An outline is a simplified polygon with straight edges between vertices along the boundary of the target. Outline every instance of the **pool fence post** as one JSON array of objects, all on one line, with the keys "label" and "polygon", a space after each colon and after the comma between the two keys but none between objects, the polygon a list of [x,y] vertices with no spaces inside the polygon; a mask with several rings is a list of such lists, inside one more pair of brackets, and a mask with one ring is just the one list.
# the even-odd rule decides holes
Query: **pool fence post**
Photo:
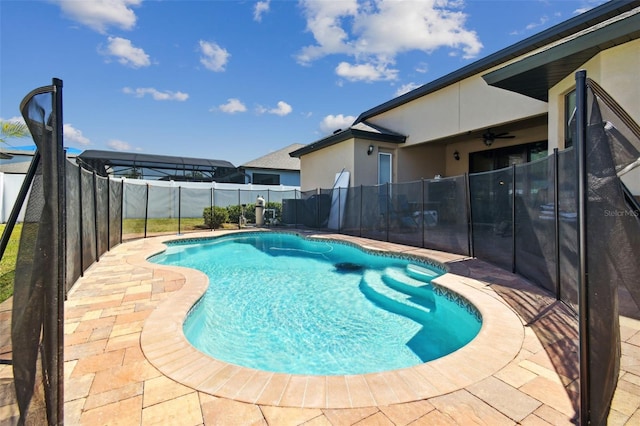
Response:
[{"label": "pool fence post", "polygon": [[362,232],[363,212],[363,184],[361,184],[360,187],[360,200],[359,219],[359,237],[362,237]]},{"label": "pool fence post", "polygon": [[469,257],[474,257],[474,250],[473,239],[474,235],[473,230],[473,220],[471,204],[470,185],[470,177],[469,173],[465,172],[464,174],[465,194],[465,203],[467,226],[467,237],[468,253]]},{"label": "pool fence post", "polygon": [[560,226],[559,203],[559,152],[558,148],[554,148],[553,155],[553,160],[554,164],[553,175],[554,199],[554,222],[555,242],[554,240],[555,248],[555,260],[556,264],[555,267],[556,289],[556,300],[561,300],[561,278],[560,255]]},{"label": "pool fence post", "polygon": [[144,227],[144,238],[148,237],[147,236],[147,224],[148,218],[149,198],[149,191],[150,191],[149,187],[149,183],[147,181],[146,185],[145,206]]},{"label": "pool fence post", "polygon": [[81,163],[78,167],[78,182],[79,188],[78,192],[79,208],[80,212],[79,217],[79,226],[80,232],[79,232],[80,262],[80,276],[84,276],[85,267],[84,264],[84,252],[83,248],[84,242],[83,231],[84,227],[83,214],[84,207],[83,200],[83,195],[82,176],[83,176]]},{"label": "pool fence post", "polygon": [[578,283],[579,337],[579,350],[580,370],[579,374],[580,382],[580,424],[586,424],[590,423],[590,374],[589,367],[590,363],[589,334],[589,298],[586,290],[588,286],[587,241],[586,217],[587,213],[587,201],[586,148],[586,94],[586,70],[580,70],[575,73],[576,83],[576,135],[577,191],[578,204],[577,213],[578,231],[577,238],[578,260],[578,269],[577,273]]},{"label": "pool fence post", "polygon": [[111,201],[110,199],[111,197],[110,179],[107,175],[107,181],[106,179],[107,187],[107,198],[106,196],[107,202],[107,213],[106,217],[107,219],[106,223],[107,231],[107,251],[110,251],[111,247],[111,228],[110,224],[111,220],[111,207],[110,209]]},{"label": "pool fence post", "polygon": [[182,189],[181,185],[179,186],[178,187],[178,234],[176,235],[181,235],[181,189]]},{"label": "pool fence post", "polygon": [[425,237],[425,182],[424,178],[421,178],[421,198],[420,211],[419,211],[421,219],[421,226],[422,238],[421,247],[425,249],[425,242],[426,244]]},{"label": "pool fence post", "polygon": [[385,196],[386,204],[386,242],[389,242],[389,238],[390,218],[389,216],[390,212],[390,184],[388,181],[385,186],[386,188],[386,198]]},{"label": "pool fence post", "polygon": [[126,186],[125,185],[125,178],[122,178],[121,181],[120,202],[121,202],[120,217],[120,231],[119,242],[122,243],[123,239],[124,214],[124,194]]},{"label": "pool fence post", "polygon": [[213,225],[214,205],[214,187],[213,182],[211,187],[210,194],[210,213],[211,217],[210,224],[210,230],[213,230]]},{"label": "pool fence post", "polygon": [[516,165],[514,162],[511,167],[512,171],[512,177],[511,175],[512,183],[512,193],[511,202],[512,208],[511,217],[512,225],[511,223],[512,243],[512,273],[516,273],[516,218],[517,220],[516,211]]},{"label": "pool fence post", "polygon": [[97,174],[95,170],[92,172],[93,194],[93,205],[94,227],[94,235],[95,257],[95,261],[98,262],[100,257],[99,248],[99,234],[98,211],[98,193]]},{"label": "pool fence post", "polygon": [[57,304],[56,318],[50,325],[54,337],[50,340],[56,341],[56,349],[51,363],[55,364],[56,373],[51,375],[56,377],[50,379],[55,387],[54,396],[55,413],[52,420],[62,423],[64,422],[64,301],[66,297],[66,180],[65,164],[66,158],[64,151],[62,87],[63,83],[61,79],[53,78],[51,83],[54,87],[53,96],[53,111],[54,144],[56,148],[57,180],[58,203],[57,207],[58,229],[57,247],[58,251],[57,272],[58,284],[57,289],[52,290],[53,294],[52,304]]}]

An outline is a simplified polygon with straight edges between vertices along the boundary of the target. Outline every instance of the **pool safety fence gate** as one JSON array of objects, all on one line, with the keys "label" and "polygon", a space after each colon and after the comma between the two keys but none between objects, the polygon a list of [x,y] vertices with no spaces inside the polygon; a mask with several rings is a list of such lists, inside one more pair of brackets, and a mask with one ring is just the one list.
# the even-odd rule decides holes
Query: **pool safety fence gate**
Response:
[{"label": "pool safety fence gate", "polygon": [[[104,178],[63,158],[61,124],[61,82],[54,79],[54,84],[27,96],[23,113],[38,147],[31,186],[25,178],[24,195],[31,188],[16,267],[13,324],[13,366],[21,421],[59,423],[62,418],[62,302],[68,290],[90,265],[122,240],[211,229],[203,218],[205,209],[226,208],[232,224],[252,226],[257,196],[265,199],[264,227],[311,228],[460,254],[484,260],[529,279],[572,309],[580,323],[580,365],[570,371],[571,380],[580,378],[580,423],[602,424],[606,420],[619,370],[620,346],[618,312],[640,318],[640,209],[618,177],[640,163],[640,128],[595,82],[585,82],[584,113],[578,111],[573,126],[580,137],[576,146],[536,161],[489,172],[403,183],[303,191],[291,190],[216,187],[216,183],[172,182]],[[36,364],[40,347],[41,369]]]}]

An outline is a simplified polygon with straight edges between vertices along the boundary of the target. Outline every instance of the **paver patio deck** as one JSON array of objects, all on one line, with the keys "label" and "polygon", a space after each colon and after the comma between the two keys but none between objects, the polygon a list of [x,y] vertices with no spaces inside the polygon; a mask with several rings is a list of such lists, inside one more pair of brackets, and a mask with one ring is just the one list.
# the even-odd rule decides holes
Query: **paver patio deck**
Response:
[{"label": "paver patio deck", "polygon": [[[237,425],[254,424],[285,425],[379,425],[568,424],[576,423],[578,386],[577,337],[575,319],[565,306],[520,277],[480,261],[445,253],[341,235],[324,234],[320,236],[351,241],[369,248],[418,255],[446,264],[450,271],[440,283],[464,295],[478,306],[486,320],[478,339],[450,356],[412,368],[383,374],[323,377],[270,374],[224,364],[200,353],[187,344],[180,327],[186,311],[208,285],[200,272],[148,263],[145,259],[163,248],[162,241],[184,237],[168,236],[129,241],[114,248],[88,269],[70,291],[65,306],[65,423],[69,425],[138,424],[198,425],[203,424]],[[640,424],[640,320],[621,317],[622,356],[620,377],[609,420],[610,425]],[[0,362],[0,424],[16,424],[18,411],[13,401],[11,365]],[[6,340],[11,301],[0,304],[0,357],[10,359],[10,344]],[[188,234],[186,238],[219,236],[223,231]]]}]

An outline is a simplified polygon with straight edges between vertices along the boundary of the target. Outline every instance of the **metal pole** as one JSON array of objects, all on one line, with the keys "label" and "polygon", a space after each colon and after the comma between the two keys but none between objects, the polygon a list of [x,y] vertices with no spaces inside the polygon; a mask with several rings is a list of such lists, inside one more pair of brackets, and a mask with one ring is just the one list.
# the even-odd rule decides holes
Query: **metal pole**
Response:
[{"label": "metal pole", "polygon": [[465,187],[466,208],[467,226],[467,230],[468,234],[467,238],[468,242],[468,253],[470,257],[474,257],[474,248],[473,241],[474,237],[473,224],[473,220],[470,187],[470,176],[466,171],[464,175]]},{"label": "metal pole", "polygon": [[390,187],[390,183],[388,181],[385,186],[386,186],[386,235],[386,239],[387,243],[389,240],[389,236],[390,220],[389,216],[390,210],[390,205],[389,207],[390,201],[389,197],[390,191],[389,192]]},{"label": "metal pole", "polygon": [[179,186],[178,189],[178,235],[181,235],[181,188],[183,187]]},{"label": "metal pole", "polygon": [[146,189],[145,204],[145,208],[144,229],[144,238],[148,237],[147,236],[147,225],[148,217],[149,197],[149,183],[146,183]]},{"label": "metal pole", "polygon": [[560,255],[560,226],[559,203],[559,157],[558,148],[554,148],[553,158],[554,164],[553,174],[554,196],[554,210],[555,254],[556,268],[555,266],[556,286],[556,299],[561,301],[561,278]]},{"label": "metal pole", "polygon": [[586,425],[590,420],[590,375],[589,366],[590,362],[589,349],[589,298],[587,293],[588,281],[587,244],[587,229],[586,225],[587,211],[587,184],[586,161],[586,70],[581,70],[575,73],[576,83],[576,148],[578,203],[577,215],[578,225],[577,245],[578,249],[578,272],[579,320],[579,338],[580,346],[579,350],[580,368],[580,423]]},{"label": "metal pole", "polygon": [[511,199],[512,209],[511,215],[512,221],[511,229],[512,233],[512,273],[516,273],[516,166],[515,162],[512,166],[512,195]]},{"label": "metal pole", "polygon": [[211,217],[210,226],[210,230],[213,230],[214,207],[214,190],[213,183],[211,188],[210,195],[210,207]]},{"label": "metal pole", "polygon": [[342,217],[341,210],[342,212],[341,199],[341,187],[338,187],[338,233],[341,233]]},{"label": "metal pole", "polygon": [[363,186],[361,183],[360,188],[360,203],[359,222],[359,237],[362,237],[362,231],[363,211]]},{"label": "metal pole", "polygon": [[111,217],[111,212],[110,205],[111,197],[110,180],[111,180],[107,175],[107,213],[106,217],[107,235],[107,251],[110,251],[111,247],[111,228],[110,224],[111,220],[110,215]]},{"label": "metal pole", "polygon": [[63,114],[62,93],[63,81],[54,77],[52,81],[54,88],[53,97],[55,115],[54,132],[54,140],[56,148],[57,181],[58,201],[57,211],[58,221],[58,236],[57,243],[58,257],[57,268],[58,288],[53,290],[54,298],[51,302],[57,304],[56,323],[51,325],[55,335],[56,349],[54,360],[56,371],[56,417],[55,422],[60,424],[64,423],[64,303],[66,292],[65,278],[66,274],[66,193],[65,158],[63,146]]},{"label": "metal pole", "polygon": [[99,251],[99,235],[98,212],[98,193],[96,172],[94,170],[92,174],[93,192],[93,205],[94,221],[95,255],[95,261],[98,262],[100,254]]},{"label": "metal pole", "polygon": [[124,214],[124,199],[125,183],[124,179],[121,179],[120,203],[121,208],[120,211],[120,231],[119,242],[122,243],[123,239]]},{"label": "metal pole", "polygon": [[84,231],[83,208],[83,199],[82,170],[82,165],[79,165],[78,170],[78,175],[79,193],[78,197],[79,203],[79,212],[80,210],[79,219],[79,236],[80,258],[80,264],[81,276],[84,276],[85,267],[84,260],[84,239],[83,235]]},{"label": "metal pole", "polygon": [[422,240],[421,247],[424,248],[425,246],[425,191],[425,182],[424,178],[421,178],[421,208],[419,212],[420,214],[421,220],[421,224]]}]

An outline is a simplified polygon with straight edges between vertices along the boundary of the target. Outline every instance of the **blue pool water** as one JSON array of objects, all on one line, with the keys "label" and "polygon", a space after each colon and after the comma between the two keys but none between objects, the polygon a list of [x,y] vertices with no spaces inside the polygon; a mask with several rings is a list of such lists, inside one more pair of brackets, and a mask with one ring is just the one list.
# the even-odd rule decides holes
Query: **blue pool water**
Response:
[{"label": "blue pool water", "polygon": [[369,253],[348,244],[303,238],[289,233],[254,232],[205,239],[171,243],[166,251],[151,258],[150,262],[194,268],[208,275],[210,283],[207,291],[190,312],[184,324],[185,337],[197,348],[215,358],[242,366],[274,372],[317,375],[361,374],[408,367],[441,357],[462,347],[476,336],[482,324],[477,310],[457,295],[429,282],[444,271],[411,259]]}]

